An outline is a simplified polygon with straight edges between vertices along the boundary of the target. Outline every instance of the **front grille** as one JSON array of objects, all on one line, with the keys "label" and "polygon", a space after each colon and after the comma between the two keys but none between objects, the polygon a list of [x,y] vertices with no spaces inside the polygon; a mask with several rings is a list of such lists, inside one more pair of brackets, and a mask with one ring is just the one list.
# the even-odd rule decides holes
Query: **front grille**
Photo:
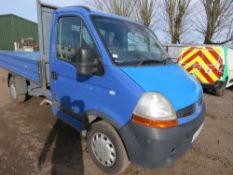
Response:
[{"label": "front grille", "polygon": [[177,111],[177,114],[178,118],[181,118],[189,116],[193,114],[194,113],[196,109],[196,105],[194,104],[193,104],[189,106]]}]

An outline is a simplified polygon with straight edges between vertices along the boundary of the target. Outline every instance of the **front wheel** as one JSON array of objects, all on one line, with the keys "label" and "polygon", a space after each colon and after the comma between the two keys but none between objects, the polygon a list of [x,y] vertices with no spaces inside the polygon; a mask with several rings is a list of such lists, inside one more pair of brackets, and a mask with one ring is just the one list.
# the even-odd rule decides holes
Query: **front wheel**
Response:
[{"label": "front wheel", "polygon": [[124,146],[121,139],[116,131],[111,125],[104,121],[100,121],[91,125],[91,126],[87,134],[87,143],[88,149],[92,159],[99,168],[106,173],[111,174],[118,174],[122,172],[127,168],[130,163]]}]

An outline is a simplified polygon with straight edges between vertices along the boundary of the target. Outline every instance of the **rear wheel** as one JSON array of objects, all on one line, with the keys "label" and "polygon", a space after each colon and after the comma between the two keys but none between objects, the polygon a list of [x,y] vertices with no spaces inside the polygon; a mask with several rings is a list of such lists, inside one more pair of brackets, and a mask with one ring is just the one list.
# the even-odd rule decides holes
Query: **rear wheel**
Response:
[{"label": "rear wheel", "polygon": [[92,159],[99,168],[106,173],[111,174],[118,174],[122,172],[127,168],[130,163],[124,146],[121,139],[116,131],[111,125],[104,121],[100,121],[91,125],[91,126],[87,134],[87,143],[88,149]]},{"label": "rear wheel", "polygon": [[15,77],[11,77],[9,83],[9,85],[11,97],[14,102],[21,103],[25,101],[26,99],[26,94],[19,94],[17,90],[16,85],[14,78]]},{"label": "rear wheel", "polygon": [[224,84],[221,86],[222,87],[216,90],[216,95],[222,97],[220,96],[224,96],[225,90],[225,84]]}]

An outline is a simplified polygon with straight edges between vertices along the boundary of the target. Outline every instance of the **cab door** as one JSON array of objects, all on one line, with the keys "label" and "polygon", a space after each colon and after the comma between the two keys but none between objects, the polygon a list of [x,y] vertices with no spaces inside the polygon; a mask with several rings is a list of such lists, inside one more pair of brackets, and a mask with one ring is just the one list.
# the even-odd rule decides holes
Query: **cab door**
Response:
[{"label": "cab door", "polygon": [[65,17],[60,17],[57,23],[56,40],[56,53],[54,56],[53,61],[50,65],[51,73],[51,88],[53,104],[53,111],[56,116],[67,122],[79,130],[81,126],[81,116],[84,111],[85,107],[85,99],[92,99],[93,94],[89,93],[89,88],[88,83],[95,81],[95,77],[89,77],[79,76],[77,72],[77,68],[76,55],[81,47],[89,47],[96,50],[96,48],[92,38],[86,26],[82,20],[79,16],[63,16]]}]

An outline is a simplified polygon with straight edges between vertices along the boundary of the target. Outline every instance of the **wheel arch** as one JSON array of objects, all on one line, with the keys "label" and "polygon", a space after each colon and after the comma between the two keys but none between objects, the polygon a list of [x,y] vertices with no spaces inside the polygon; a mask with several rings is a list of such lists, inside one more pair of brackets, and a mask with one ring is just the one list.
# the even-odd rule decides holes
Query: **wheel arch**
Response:
[{"label": "wheel arch", "polygon": [[120,128],[120,126],[118,122],[112,119],[111,118],[110,116],[102,112],[101,112],[94,110],[88,110],[90,111],[86,111],[84,117],[83,115],[82,126],[83,130],[87,130],[90,125],[95,122],[101,120],[103,120],[107,122],[113,126],[116,130],[119,130]]},{"label": "wheel arch", "polygon": [[[126,146],[121,134],[119,133],[121,132],[119,132],[122,127],[116,122],[117,121],[112,120],[110,116],[102,112],[101,112],[94,110],[90,110],[88,111],[87,111],[83,117],[82,124],[82,130],[83,128],[82,134],[85,138],[87,133],[87,132],[89,128],[92,124],[101,120],[103,120],[109,123],[116,131],[121,139],[123,144],[125,147],[126,149]],[[126,150],[126,151],[128,155],[128,150]]]},{"label": "wheel arch", "polygon": [[10,80],[13,75],[13,74],[9,72],[7,76],[7,80],[8,88],[10,85]]}]

